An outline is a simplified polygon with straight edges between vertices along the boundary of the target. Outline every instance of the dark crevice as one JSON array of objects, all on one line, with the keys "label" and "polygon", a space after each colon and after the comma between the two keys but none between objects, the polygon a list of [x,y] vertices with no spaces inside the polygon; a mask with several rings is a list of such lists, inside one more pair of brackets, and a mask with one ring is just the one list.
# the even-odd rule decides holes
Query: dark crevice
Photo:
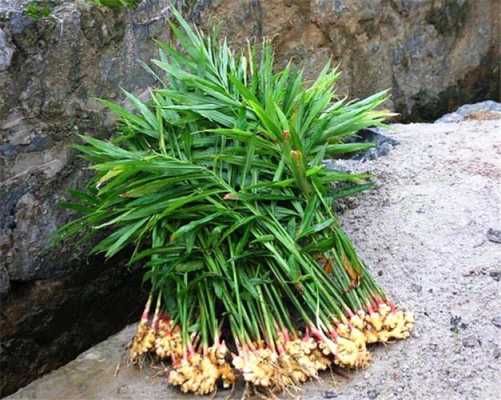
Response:
[{"label": "dark crevice", "polygon": [[39,376],[70,361],[82,352],[123,328],[126,324],[138,320],[147,292],[142,285],[142,274],[139,269],[131,270],[124,267],[125,261],[121,260],[113,263],[107,263],[97,257],[88,267],[83,267],[72,273],[56,279],[38,280],[26,282],[16,281],[11,282],[10,291],[2,303],[0,318],[0,330],[1,334],[0,347],[0,396],[5,396],[30,382]]}]

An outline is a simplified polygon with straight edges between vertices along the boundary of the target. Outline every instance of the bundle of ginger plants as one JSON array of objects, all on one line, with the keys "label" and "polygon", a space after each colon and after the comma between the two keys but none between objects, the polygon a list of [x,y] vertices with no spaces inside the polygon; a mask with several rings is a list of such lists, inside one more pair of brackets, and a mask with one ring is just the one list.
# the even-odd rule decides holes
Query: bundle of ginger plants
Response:
[{"label": "bundle of ginger plants", "polygon": [[158,80],[158,88],[151,91],[149,101],[144,103],[130,93],[125,93],[135,110],[130,111],[113,102],[102,101],[119,119],[114,137],[106,141],[82,135],[83,145],[75,146],[89,162],[96,176],[70,206],[83,214],[60,230],[64,237],[105,231],[107,235],[93,250],[111,257],[123,249],[130,249],[130,265],[142,265],[151,293],[130,348],[130,361],[139,366],[146,360],[172,362],[168,381],[185,392],[205,395],[214,392],[218,386],[229,387],[240,377],[259,390],[282,391],[298,386],[334,364],[345,368],[364,368],[371,360],[367,344],[407,338],[414,322],[411,314],[398,309],[373,279],[341,227],[333,210],[337,200],[371,187],[370,176],[329,170],[322,161],[369,148],[370,144],[345,141],[362,128],[381,125],[389,113],[376,110],[387,98],[386,91],[356,102],[337,97],[334,88],[340,73],[328,63],[314,82],[306,84],[301,71],[291,65],[275,72],[272,51],[267,41],[237,54],[214,34],[208,36],[191,27],[173,10],[177,24],[171,26],[178,45],[160,44],[160,56],[149,70]]}]

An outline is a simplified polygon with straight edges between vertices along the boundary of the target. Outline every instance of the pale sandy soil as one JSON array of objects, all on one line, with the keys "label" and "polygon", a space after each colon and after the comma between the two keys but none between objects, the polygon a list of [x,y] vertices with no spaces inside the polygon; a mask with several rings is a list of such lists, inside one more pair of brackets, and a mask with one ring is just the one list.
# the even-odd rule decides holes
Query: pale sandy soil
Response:
[{"label": "pale sandy soil", "polygon": [[[501,230],[501,118],[483,121],[467,121],[462,123],[393,125],[388,134],[401,142],[386,156],[358,166],[372,171],[378,178],[380,185],[378,189],[360,196],[350,204],[343,217],[344,225],[373,272],[395,300],[416,313],[417,324],[412,338],[400,343],[373,348],[374,362],[367,370],[345,373],[346,377],[324,374],[322,381],[308,384],[295,398],[322,399],[330,395],[342,400],[377,399],[403,399],[492,400],[500,398],[501,388],[501,244],[490,241],[487,232]],[[119,334],[98,345],[67,365],[39,379],[7,399],[37,399],[98,400],[190,399],[167,386],[164,378],[152,376],[156,371],[137,371],[123,364],[117,369],[125,345],[132,335],[132,326]],[[216,398],[224,399],[230,393],[221,391]]]}]

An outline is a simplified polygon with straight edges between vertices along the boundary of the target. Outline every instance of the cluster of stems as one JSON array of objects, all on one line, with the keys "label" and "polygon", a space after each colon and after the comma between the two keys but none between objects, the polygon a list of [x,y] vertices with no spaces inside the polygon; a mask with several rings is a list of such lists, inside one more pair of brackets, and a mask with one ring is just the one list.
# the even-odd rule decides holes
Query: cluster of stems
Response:
[{"label": "cluster of stems", "polygon": [[[367,344],[407,338],[413,325],[412,314],[397,309],[395,305],[385,297],[366,272],[354,286],[346,269],[326,258],[320,262],[314,259],[310,262],[312,278],[297,284],[291,284],[286,268],[271,260],[262,267],[272,271],[274,280],[256,286],[257,297],[243,299],[238,296],[239,290],[232,290],[231,285],[225,286],[220,306],[225,313],[219,312],[214,301],[217,296],[209,286],[198,288],[198,296],[179,300],[179,315],[173,320],[160,311],[161,295],[158,296],[157,305],[150,318],[151,295],[148,301],[130,350],[132,363],[141,365],[147,355],[153,356],[152,360],[172,361],[169,383],[180,387],[181,391],[204,395],[214,392],[218,386],[226,388],[234,384],[237,377],[241,376],[256,388],[274,391],[290,390],[310,379],[318,378],[318,373],[334,364],[346,368],[362,368],[367,366],[371,359]],[[243,275],[226,277],[239,285],[240,280],[249,278],[247,272]],[[229,330],[224,334],[230,339],[230,350],[222,338],[221,326]],[[349,286],[337,285],[338,280],[347,281]],[[257,267],[254,274],[260,275]]]},{"label": "cluster of stems", "polygon": [[[151,299],[149,299],[131,348],[131,360],[136,364],[141,364],[147,354],[154,355],[154,359],[171,360],[173,368],[168,381],[183,391],[198,394],[212,393],[220,386],[226,388],[235,383],[236,377],[241,376],[255,388],[276,391],[290,390],[310,379],[318,378],[319,372],[333,365],[354,369],[368,367],[371,357],[366,345],[407,338],[414,323],[412,314],[398,309],[387,297],[371,276],[356,254],[348,238],[336,223],[327,231],[310,238],[311,244],[334,238],[334,245],[327,252],[309,254],[304,243],[300,246],[289,236],[286,229],[270,215],[250,231],[255,238],[267,238],[272,234],[274,239],[255,244],[250,248],[254,255],[252,263],[242,265],[236,261],[228,263],[236,251],[232,241],[236,242],[238,234],[231,236],[217,248],[202,254],[209,271],[218,277],[219,285],[209,285],[205,279],[184,297],[179,289],[176,316],[173,320],[159,312],[162,295],[158,294],[157,306],[150,321],[149,314]],[[321,222],[333,217],[332,212],[319,206],[314,216]],[[224,333],[229,340],[230,349],[222,339]],[[253,282],[253,291],[247,287],[246,282]],[[291,265],[299,265],[300,271],[294,271]],[[199,238],[203,242],[208,233]],[[208,243],[200,243],[203,249]],[[228,332],[221,332],[223,326]]]}]

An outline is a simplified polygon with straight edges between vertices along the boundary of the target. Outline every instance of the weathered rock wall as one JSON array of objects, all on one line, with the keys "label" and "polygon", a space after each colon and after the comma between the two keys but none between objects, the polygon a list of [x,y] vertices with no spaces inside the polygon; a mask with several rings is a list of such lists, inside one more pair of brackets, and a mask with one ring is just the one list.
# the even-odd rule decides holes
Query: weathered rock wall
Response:
[{"label": "weathered rock wall", "polygon": [[165,23],[167,0],[149,0],[133,12],[100,9],[85,1],[65,2],[54,8],[51,17],[35,21],[22,14],[23,2],[0,2],[0,395],[11,392],[36,377],[68,361],[93,344],[124,326],[126,321],[137,318],[144,295],[141,289],[141,275],[127,270],[119,262],[105,264],[99,259],[86,259],[86,247],[56,246],[50,243],[55,229],[68,219],[68,213],[58,206],[69,188],[84,185],[87,172],[82,162],[69,150],[80,132],[93,132],[98,135],[105,135],[111,121],[100,109],[95,97],[120,98],[120,86],[139,94],[154,82],[137,60],[151,58],[157,53],[153,38],[168,39]]},{"label": "weathered rock wall", "polygon": [[393,108],[400,113],[404,120],[432,120],[462,104],[488,98],[500,99],[501,19],[501,2],[497,0],[304,0],[254,1],[216,0],[206,15],[214,21],[222,21],[221,26],[235,44],[239,44],[252,35],[272,37],[280,60],[293,58],[304,65],[308,74],[314,76],[329,58],[340,65],[343,72],[340,89],[341,93],[361,97],[386,88],[391,89]]},{"label": "weathered rock wall", "polygon": [[[22,14],[27,0],[0,0],[0,395],[9,392],[40,374],[68,360],[93,342],[119,328],[141,302],[141,295],[134,295],[140,287],[138,274],[121,269],[120,265],[100,267],[100,260],[87,260],[85,248],[53,247],[50,243],[51,233],[69,217],[58,205],[69,188],[85,184],[86,172],[82,163],[69,149],[80,131],[105,136],[112,121],[102,110],[94,98],[99,96],[120,100],[120,87],[142,94],[154,83],[137,60],[148,60],[157,54],[153,39],[167,40],[168,0],[146,0],[134,11],[113,11],[97,7],[85,0],[70,1],[59,0],[50,17],[35,21]],[[500,55],[499,0],[216,0],[180,1],[189,16],[206,27],[218,22],[235,46],[243,46],[247,38],[272,37],[280,64],[290,57],[304,65],[309,76],[313,76],[330,56],[341,66],[344,73],[339,93],[362,97],[380,89],[391,88],[393,108],[405,119],[431,119],[463,103],[488,98],[499,99]]]},{"label": "weathered rock wall", "polygon": [[88,2],[69,2],[55,8],[52,17],[35,21],[15,10],[11,11],[0,27],[6,45],[4,66],[0,68],[0,89],[2,94],[0,102],[0,196],[2,203],[0,214],[0,244],[4,257],[1,264],[11,280],[20,281],[49,278],[58,272],[66,272],[74,263],[71,253],[61,257],[61,252],[46,251],[49,237],[66,218],[66,213],[56,206],[69,186],[75,186],[84,181],[85,171],[79,161],[71,155],[70,146],[82,131],[104,135],[109,122],[95,98],[100,97],[116,99],[120,96],[120,86],[134,92],[143,92],[154,80],[142,67],[139,60],[152,58],[157,52],[152,39],[168,39],[165,27],[166,0],[147,1],[133,13],[116,12],[91,6]]}]

